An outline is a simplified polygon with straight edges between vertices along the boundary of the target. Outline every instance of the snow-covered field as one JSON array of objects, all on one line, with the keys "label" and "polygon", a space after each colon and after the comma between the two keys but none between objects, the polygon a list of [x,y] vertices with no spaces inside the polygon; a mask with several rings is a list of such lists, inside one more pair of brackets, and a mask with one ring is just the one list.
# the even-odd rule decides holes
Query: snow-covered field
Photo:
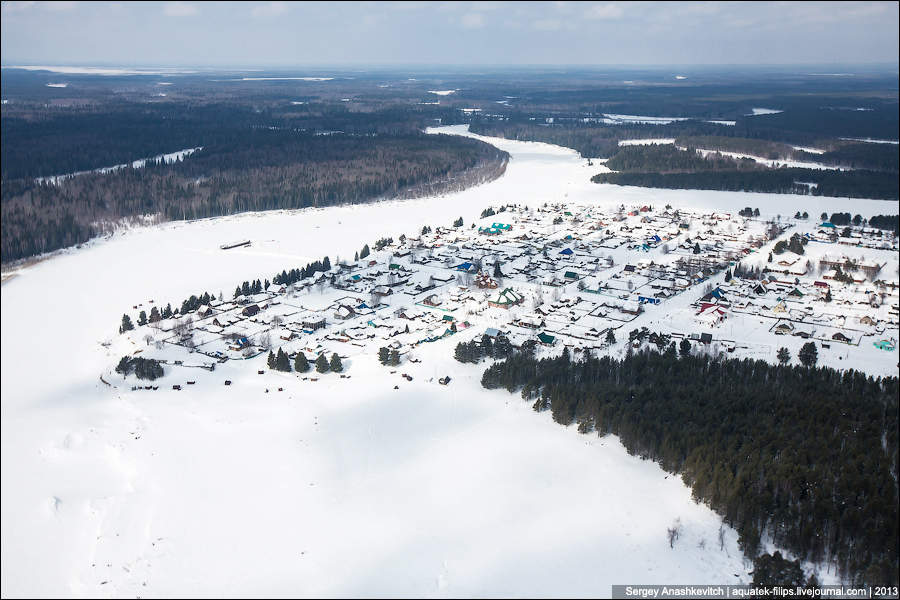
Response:
[{"label": "snow-covered field", "polygon": [[[346,380],[330,374],[313,383],[285,374],[256,375],[266,359],[247,366],[231,360],[212,373],[198,370],[195,384],[178,393],[170,386],[185,383],[183,372],[168,370],[157,392],[131,391],[133,378],[107,387],[98,377],[123,354],[137,349],[116,333],[122,313],[146,300],[175,301],[200,291],[227,292],[244,279],[261,277],[329,255],[349,257],[366,242],[464,218],[467,226],[487,205],[567,202],[608,206],[647,204],[734,212],[750,205],[765,215],[850,211],[868,216],[892,211],[896,203],[819,197],[635,188],[589,183],[597,169],[572,151],[545,144],[483,138],[512,155],[505,175],[492,183],[442,197],[353,206],[249,214],[130,230],[22,269],[2,286],[0,358],[2,473],[2,596],[197,596],[206,595],[339,596],[603,596],[613,583],[736,582],[749,580],[732,529],[726,532],[725,552],[718,548],[719,517],[691,500],[689,489],[654,464],[628,456],[615,439],[579,435],[534,412],[515,395],[484,391],[478,383],[483,367],[462,365],[450,359],[457,337],[423,345],[420,364],[403,364],[411,383],[364,355],[345,362]],[[684,532],[674,549],[668,547],[666,531],[679,518]],[[253,239],[252,247],[221,251],[219,245],[237,239]],[[446,388],[428,380],[449,374],[454,379]],[[438,131],[468,135],[463,125]]]}]

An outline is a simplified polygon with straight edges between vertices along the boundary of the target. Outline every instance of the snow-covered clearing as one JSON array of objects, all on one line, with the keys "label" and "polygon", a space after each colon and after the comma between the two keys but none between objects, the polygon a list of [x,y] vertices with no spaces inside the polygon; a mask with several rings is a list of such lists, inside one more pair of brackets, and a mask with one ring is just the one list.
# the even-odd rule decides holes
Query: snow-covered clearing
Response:
[{"label": "snow-covered clearing", "polygon": [[842,137],[841,140],[854,141],[870,143],[887,144],[891,144],[896,145],[900,144],[900,141],[893,140],[866,138]]},{"label": "snow-covered clearing", "polygon": [[[136,160],[129,163],[125,163],[107,167],[100,168],[88,171],[82,171],[59,175],[35,178],[39,182],[46,182],[54,184],[58,184],[66,179],[90,173],[106,174],[118,170],[129,167],[136,169],[144,167],[149,162],[173,163],[181,160],[185,157],[190,155],[202,149],[202,147],[195,147],[174,152]],[[167,94],[157,94],[164,97]]]},{"label": "snow-covered clearing", "polygon": [[[115,333],[122,313],[139,303],[176,301],[198,291],[229,292],[241,280],[261,277],[323,257],[349,257],[365,243],[464,218],[467,227],[485,207],[511,203],[565,202],[609,207],[646,204],[734,212],[746,206],[758,207],[762,216],[851,210],[867,216],[891,211],[894,203],[821,197],[634,188],[589,183],[597,169],[573,151],[545,144],[481,138],[512,154],[505,175],[494,182],[447,196],[352,206],[248,214],[129,230],[24,268],[1,287],[2,426],[2,596],[439,596],[603,596],[612,583],[737,582],[750,580],[730,528],[723,552],[717,546],[718,516],[692,501],[688,488],[654,464],[628,456],[615,439],[579,435],[534,412],[514,394],[484,391],[478,383],[483,366],[462,365],[450,359],[454,344],[475,331],[421,346],[419,364],[404,363],[399,369],[415,378],[410,383],[364,354],[344,363],[349,380],[330,373],[311,383],[288,374],[255,374],[265,367],[265,357],[225,363],[214,372],[168,368],[158,391],[130,391],[135,379],[98,379],[124,353],[139,350]],[[674,549],[668,547],[665,530],[680,518],[684,533]],[[219,245],[237,239],[253,239],[252,247],[220,251]],[[464,125],[434,130],[468,136]],[[449,374],[454,380],[446,387],[429,380]],[[181,392],[170,389],[189,378],[197,382]]]},{"label": "snow-covered clearing", "polygon": [[48,83],[47,82],[46,87],[57,88],[67,88],[68,84],[69,83]]},{"label": "snow-covered clearing", "polygon": [[645,139],[640,139],[620,140],[618,143],[619,146],[644,145],[666,145],[675,143],[675,138],[647,138]]},{"label": "snow-covered clearing", "polygon": [[[742,153],[725,151],[698,149],[698,152],[704,157],[717,154],[737,159],[749,159],[772,168],[789,167],[822,170],[852,170],[848,167],[843,167],[808,161],[800,161],[785,159],[768,159],[763,157]],[[684,150],[685,148],[679,148]]]},{"label": "snow-covered clearing", "polygon": [[608,124],[669,124],[676,121],[681,121],[690,120],[690,118],[682,117],[666,117],[644,116],[633,115],[611,114],[604,114],[604,117],[601,121]]},{"label": "snow-covered clearing", "polygon": [[763,108],[751,108],[752,112],[747,114],[746,116],[755,116],[764,115],[777,114],[785,111],[779,109]]},{"label": "snow-covered clearing", "polygon": [[457,90],[453,89],[455,90],[428,90],[428,94],[429,93],[441,96],[447,96],[452,94],[456,92]]}]

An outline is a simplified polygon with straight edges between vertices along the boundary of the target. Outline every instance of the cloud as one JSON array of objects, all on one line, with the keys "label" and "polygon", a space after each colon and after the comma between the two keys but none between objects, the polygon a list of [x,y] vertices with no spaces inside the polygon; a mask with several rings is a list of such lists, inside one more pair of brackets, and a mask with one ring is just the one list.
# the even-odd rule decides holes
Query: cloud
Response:
[{"label": "cloud", "polygon": [[285,2],[277,1],[255,5],[251,12],[252,16],[258,18],[274,17],[277,16],[282,15],[288,12],[288,7]]},{"label": "cloud", "polygon": [[199,11],[195,5],[178,1],[168,2],[164,5],[163,13],[164,15],[172,17],[181,17],[198,15]]},{"label": "cloud", "polygon": [[596,20],[605,19],[616,19],[621,17],[624,13],[623,9],[616,4],[603,4],[599,5],[594,5],[588,8],[584,13],[585,18]]},{"label": "cloud", "polygon": [[484,27],[485,23],[484,17],[482,14],[475,12],[471,12],[462,16],[461,23],[464,28],[473,29]]}]

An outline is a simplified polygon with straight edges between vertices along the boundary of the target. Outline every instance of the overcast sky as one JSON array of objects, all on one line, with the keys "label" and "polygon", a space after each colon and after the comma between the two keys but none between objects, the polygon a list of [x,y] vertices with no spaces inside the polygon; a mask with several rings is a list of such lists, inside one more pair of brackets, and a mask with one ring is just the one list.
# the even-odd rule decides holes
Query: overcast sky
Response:
[{"label": "overcast sky", "polygon": [[415,63],[426,64],[737,64],[898,62],[898,2],[304,2],[180,2],[2,2],[2,63],[39,65],[266,66]]}]

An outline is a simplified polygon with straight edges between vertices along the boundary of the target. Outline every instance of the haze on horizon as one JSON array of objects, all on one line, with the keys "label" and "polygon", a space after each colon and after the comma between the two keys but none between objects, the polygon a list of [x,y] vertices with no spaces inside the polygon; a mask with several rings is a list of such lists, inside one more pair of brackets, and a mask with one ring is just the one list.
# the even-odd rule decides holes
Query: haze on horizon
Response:
[{"label": "haze on horizon", "polygon": [[506,65],[620,65],[897,64],[899,31],[897,2],[439,2],[179,2],[2,2],[2,64],[7,65],[107,65],[206,66],[215,67],[385,64]]}]

